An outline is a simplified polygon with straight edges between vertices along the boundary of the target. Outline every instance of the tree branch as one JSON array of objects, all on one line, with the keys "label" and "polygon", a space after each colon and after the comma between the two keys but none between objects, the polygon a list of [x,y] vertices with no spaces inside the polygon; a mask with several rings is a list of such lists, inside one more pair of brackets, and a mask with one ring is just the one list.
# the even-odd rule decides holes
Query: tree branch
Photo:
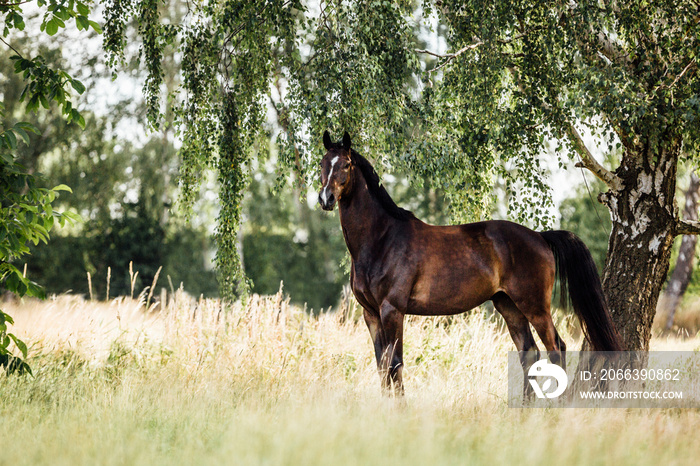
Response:
[{"label": "tree branch", "polygon": [[438,54],[434,52],[427,50],[419,49],[415,49],[415,52],[420,53],[425,53],[433,56],[439,58],[447,58],[447,60],[438,66],[428,71],[428,73],[432,73],[444,67],[451,61],[459,56],[465,52],[477,48],[485,43],[480,40],[473,44],[468,45],[453,53],[445,54]]},{"label": "tree branch", "polygon": [[688,220],[684,220],[678,219],[675,224],[674,233],[676,236],[685,235],[700,235],[700,222],[696,221]]},{"label": "tree branch", "polygon": [[672,87],[677,83],[694,64],[696,64],[696,58],[693,58],[686,66],[679,75],[677,75],[671,84],[667,85],[666,84],[662,84],[656,87],[655,91],[661,89],[665,87],[670,89]]},{"label": "tree branch", "polygon": [[[439,58],[443,58],[454,59],[468,50],[474,49],[484,44],[483,40],[479,40],[473,44],[468,45],[457,51],[457,52],[445,54],[439,54],[428,50],[422,49],[415,49],[414,51],[418,53],[425,53],[433,56]],[[507,44],[524,37],[530,32],[537,28],[532,28],[532,29],[512,37],[504,39],[497,39],[497,42],[503,44]]]},{"label": "tree branch", "polygon": [[[586,168],[605,183],[612,191],[621,191],[623,187],[623,182],[618,176],[608,170],[597,162],[586,146],[579,133],[571,121],[567,118],[565,122],[566,127],[564,129],[571,141],[575,151],[579,155],[580,161],[574,165],[580,168]],[[525,94],[526,92],[513,67],[507,68],[521,93]],[[552,106],[545,102],[542,102],[543,107],[549,111],[553,111]]]},{"label": "tree branch", "polygon": [[7,42],[1,37],[0,36],[0,41],[3,43],[13,51],[21,58],[24,58],[20,52],[18,51],[11,45]]},{"label": "tree branch", "polygon": [[[614,42],[604,30],[596,31],[591,27],[589,30],[590,34],[589,38],[584,38],[578,35],[577,42],[581,51],[587,58],[593,62],[602,56],[607,65],[614,64],[623,64],[627,69],[631,71],[632,62],[631,57],[618,46]],[[575,2],[569,2],[568,6],[560,13],[559,20],[560,23],[566,21],[568,15],[572,14],[578,6]],[[615,4],[606,6],[619,14],[619,6]],[[603,7],[601,11],[605,11],[606,7]]]},{"label": "tree branch", "polygon": [[575,126],[569,121],[567,121],[568,127],[566,131],[570,138],[574,148],[581,159],[575,166],[581,168],[585,168],[592,172],[597,177],[601,180],[613,191],[620,192],[623,187],[623,182],[618,176],[608,170],[596,161],[586,146]]},{"label": "tree branch", "polygon": [[34,0],[23,0],[25,1],[21,1],[13,3],[0,3],[0,8],[17,6],[29,3],[30,3]]}]

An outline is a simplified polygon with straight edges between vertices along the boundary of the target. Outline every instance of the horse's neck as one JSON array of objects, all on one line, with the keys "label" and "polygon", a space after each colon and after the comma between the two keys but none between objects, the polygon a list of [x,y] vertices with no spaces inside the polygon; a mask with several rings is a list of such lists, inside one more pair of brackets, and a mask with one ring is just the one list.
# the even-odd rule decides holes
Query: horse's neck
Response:
[{"label": "horse's neck", "polygon": [[355,182],[351,198],[345,202],[341,199],[339,206],[340,219],[344,237],[349,251],[354,261],[358,260],[373,249],[396,220],[388,214],[384,208],[370,193],[363,175],[358,173]]}]

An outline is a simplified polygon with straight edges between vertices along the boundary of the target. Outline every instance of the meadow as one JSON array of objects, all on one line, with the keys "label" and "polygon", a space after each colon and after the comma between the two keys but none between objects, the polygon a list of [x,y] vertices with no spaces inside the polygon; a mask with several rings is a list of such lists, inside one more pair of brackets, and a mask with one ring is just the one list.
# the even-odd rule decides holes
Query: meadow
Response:
[{"label": "meadow", "polygon": [[[116,299],[105,303],[72,296],[58,296],[45,301],[5,302],[4,309],[16,319],[12,330],[29,344],[33,376],[0,375],[0,416],[3,428],[0,464],[103,465],[215,464],[324,465],[404,464],[409,465],[460,464],[697,464],[700,459],[700,414],[697,410],[543,409],[508,409],[506,402],[506,353],[514,348],[500,318],[482,310],[451,318],[409,318],[405,332],[405,398],[391,399],[381,395],[368,332],[353,301],[346,300],[339,309],[316,316],[290,304],[281,293],[266,297],[255,296],[224,310],[216,300],[195,300],[178,292],[167,305],[146,307],[143,299]],[[651,349],[699,350],[700,338],[655,337]],[[558,327],[571,349],[580,347],[577,333],[568,316],[557,313]]]}]

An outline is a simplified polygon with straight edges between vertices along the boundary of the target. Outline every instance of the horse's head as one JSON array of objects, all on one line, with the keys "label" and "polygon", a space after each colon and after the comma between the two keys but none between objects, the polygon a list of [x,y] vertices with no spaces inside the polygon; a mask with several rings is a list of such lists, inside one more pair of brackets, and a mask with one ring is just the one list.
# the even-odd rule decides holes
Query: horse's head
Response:
[{"label": "horse's head", "polygon": [[333,210],[338,199],[347,194],[351,188],[353,176],[353,165],[351,155],[351,139],[347,132],[345,132],[342,143],[332,143],[328,131],[325,131],[323,137],[324,146],[327,151],[321,162],[321,182],[322,188],[319,194],[319,203],[324,210]]}]

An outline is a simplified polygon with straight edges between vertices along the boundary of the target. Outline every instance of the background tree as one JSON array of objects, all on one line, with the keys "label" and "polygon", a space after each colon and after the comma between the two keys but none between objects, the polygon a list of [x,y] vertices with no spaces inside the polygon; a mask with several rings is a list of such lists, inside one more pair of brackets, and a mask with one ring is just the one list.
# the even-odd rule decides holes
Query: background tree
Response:
[{"label": "background tree", "polygon": [[[218,294],[215,278],[209,264],[209,254],[212,249],[205,223],[197,219],[189,224],[168,212],[178,192],[174,181],[179,166],[171,128],[172,106],[165,108],[163,131],[146,138],[136,122],[145,118],[145,103],[137,97],[124,95],[120,101],[113,98],[107,108],[95,103],[95,98],[79,100],[80,105],[95,107],[95,112],[84,111],[85,131],[74,124],[67,124],[59,109],[51,108],[25,117],[37,130],[37,134],[29,133],[29,145],[17,149],[17,159],[32,173],[41,172],[47,185],[64,184],[74,187],[74,195],[60,200],[60,208],[81,213],[85,222],[55,236],[50,245],[31,246],[32,256],[15,263],[21,270],[26,264],[29,276],[43,284],[47,292],[58,293],[70,291],[103,298],[107,291],[107,276],[110,269],[110,296],[128,295],[132,292],[129,272],[130,262],[138,273],[135,285],[136,293],[151,285],[158,269],[162,266],[160,286],[168,287],[169,278],[175,287],[184,282],[187,292],[209,296]],[[15,47],[40,53],[46,66],[66,70],[74,75],[85,74],[88,85],[96,90],[111,78],[99,51],[87,46],[76,53],[67,36],[59,33],[48,42],[26,31],[13,41]],[[22,76],[13,73],[12,50],[0,51],[0,90],[9,103],[5,118],[6,125],[23,115],[24,107],[17,101],[25,86]],[[173,57],[165,55],[163,68],[165,88],[175,90]],[[92,275],[92,290],[88,290],[87,272]],[[130,49],[127,55],[129,63],[136,60]],[[64,57],[65,50],[71,50],[70,61]]]},{"label": "background tree", "polygon": [[[697,235],[683,235],[676,262],[659,302],[659,307],[663,312],[666,321],[663,325],[666,330],[670,330],[673,326],[674,318],[682,297],[685,293],[692,279],[697,241]],[[694,170],[691,174],[689,186],[684,192],[684,199],[683,218],[692,221],[698,221],[698,200],[700,196],[700,178]]]}]

